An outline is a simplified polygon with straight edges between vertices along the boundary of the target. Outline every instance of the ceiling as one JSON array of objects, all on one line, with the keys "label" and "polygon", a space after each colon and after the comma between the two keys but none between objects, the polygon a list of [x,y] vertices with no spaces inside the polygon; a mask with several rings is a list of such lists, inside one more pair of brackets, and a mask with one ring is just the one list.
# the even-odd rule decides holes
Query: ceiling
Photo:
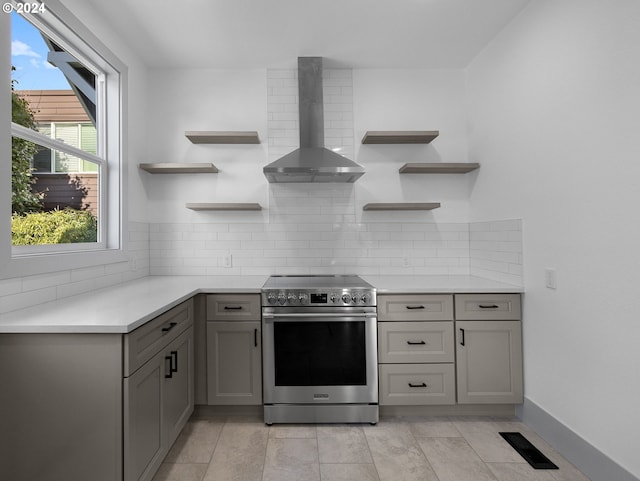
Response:
[{"label": "ceiling", "polygon": [[[180,68],[292,68],[298,56],[323,56],[328,66],[362,68],[464,68],[482,49],[530,0],[177,0],[89,0],[103,20],[151,67]],[[65,4],[73,11],[73,5],[83,0],[65,0]]]}]

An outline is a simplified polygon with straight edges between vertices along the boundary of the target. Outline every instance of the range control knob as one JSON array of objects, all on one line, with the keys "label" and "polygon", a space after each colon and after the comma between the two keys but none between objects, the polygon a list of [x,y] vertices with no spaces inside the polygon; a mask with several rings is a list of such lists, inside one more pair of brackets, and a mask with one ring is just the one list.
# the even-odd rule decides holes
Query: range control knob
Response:
[{"label": "range control knob", "polygon": [[287,300],[289,304],[293,304],[297,303],[298,299],[298,297],[292,292],[291,291],[288,295]]},{"label": "range control knob", "polygon": [[284,292],[282,292],[278,294],[277,300],[280,305],[284,305],[286,303],[287,299]]},{"label": "range control knob", "polygon": [[362,304],[367,304],[369,300],[368,297],[369,296],[365,293],[363,293],[360,300]]},{"label": "range control knob", "polygon": [[273,305],[274,304],[277,302],[277,295],[274,293],[269,293],[267,297],[267,299],[268,303]]},{"label": "range control knob", "polygon": [[300,293],[298,297],[300,304],[304,304],[308,303],[308,295],[305,293]]},{"label": "range control knob", "polygon": [[354,293],[356,294],[353,294],[352,299],[355,304],[357,304],[359,302],[360,298],[358,293]]},{"label": "range control knob", "polygon": [[342,295],[342,300],[345,304],[349,304],[350,303],[352,299],[350,295],[347,293],[346,293]]},{"label": "range control knob", "polygon": [[339,298],[337,294],[335,293],[331,293],[330,298],[330,300],[332,303],[336,303],[337,302]]}]

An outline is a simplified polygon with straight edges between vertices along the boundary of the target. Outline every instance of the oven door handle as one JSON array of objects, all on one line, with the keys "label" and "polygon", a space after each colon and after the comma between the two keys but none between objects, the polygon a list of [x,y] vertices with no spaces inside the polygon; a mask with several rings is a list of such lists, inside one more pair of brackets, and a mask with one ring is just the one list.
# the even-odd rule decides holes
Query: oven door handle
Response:
[{"label": "oven door handle", "polygon": [[263,313],[263,318],[266,319],[282,318],[291,320],[303,318],[355,318],[353,317],[362,318],[374,318],[378,315],[375,313]]}]

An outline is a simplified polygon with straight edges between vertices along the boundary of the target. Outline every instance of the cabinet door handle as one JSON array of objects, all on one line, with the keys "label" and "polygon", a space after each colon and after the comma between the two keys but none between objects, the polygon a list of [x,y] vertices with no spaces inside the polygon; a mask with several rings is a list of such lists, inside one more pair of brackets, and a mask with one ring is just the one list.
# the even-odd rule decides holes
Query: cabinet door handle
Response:
[{"label": "cabinet door handle", "polygon": [[[173,370],[173,365],[172,356],[165,356],[165,378],[172,378]],[[170,362],[169,363],[169,367],[170,368],[166,369],[166,361]]]},{"label": "cabinet door handle", "polygon": [[426,342],[423,340],[419,341],[406,341],[408,345],[426,345]]},{"label": "cabinet door handle", "polygon": [[165,333],[169,332],[172,329],[177,325],[177,322],[171,322],[168,327],[166,327],[162,328],[162,332]]},{"label": "cabinet door handle", "polygon": [[258,339],[257,341],[258,333],[258,328],[254,329],[254,347],[257,347],[258,345]]},{"label": "cabinet door handle", "polygon": [[409,382],[408,385],[409,387],[414,388],[423,388],[427,387],[427,384],[423,382],[423,383],[418,384],[414,384]]},{"label": "cabinet door handle", "polygon": [[408,305],[407,304],[406,309],[413,310],[421,309],[425,309],[425,306],[423,305]]},{"label": "cabinet door handle", "polygon": [[486,305],[480,304],[479,303],[479,308],[482,309],[495,309],[499,308],[499,306],[495,304]]},{"label": "cabinet door handle", "polygon": [[461,338],[460,344],[461,346],[465,346],[465,330],[462,328],[460,328]]},{"label": "cabinet door handle", "polygon": [[178,372],[178,351],[171,351],[172,365],[172,373],[174,372]]},{"label": "cabinet door handle", "polygon": [[242,306],[224,306],[224,310],[242,310]]}]

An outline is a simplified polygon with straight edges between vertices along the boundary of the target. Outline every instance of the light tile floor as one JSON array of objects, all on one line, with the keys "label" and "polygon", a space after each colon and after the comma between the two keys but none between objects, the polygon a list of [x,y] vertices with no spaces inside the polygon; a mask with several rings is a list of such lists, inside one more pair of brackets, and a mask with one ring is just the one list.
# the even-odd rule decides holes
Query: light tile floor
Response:
[{"label": "light tile floor", "polygon": [[[226,417],[195,417],[190,420],[172,448],[154,479],[160,481],[590,481],[532,431],[518,420],[484,417],[394,418],[383,419],[376,425],[279,425],[267,426],[258,418],[230,416]],[[534,470],[498,435],[502,431],[519,431],[558,466],[560,470]]]}]

